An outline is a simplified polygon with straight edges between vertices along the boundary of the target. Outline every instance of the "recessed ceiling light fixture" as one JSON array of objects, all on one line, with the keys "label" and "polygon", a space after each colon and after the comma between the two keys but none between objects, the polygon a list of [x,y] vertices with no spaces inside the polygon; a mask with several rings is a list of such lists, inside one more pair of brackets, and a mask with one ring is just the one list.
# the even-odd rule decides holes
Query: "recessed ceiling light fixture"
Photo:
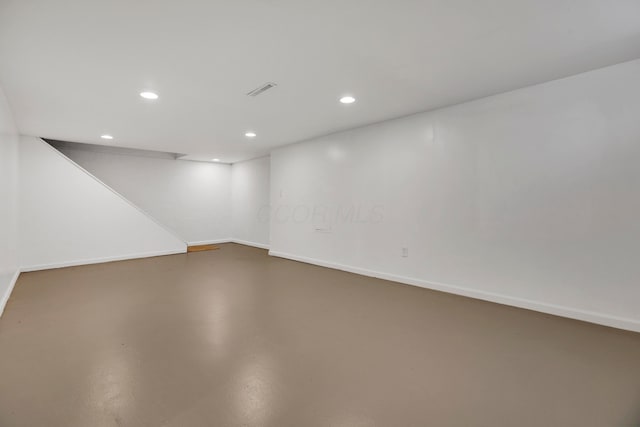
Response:
[{"label": "recessed ceiling light fixture", "polygon": [[357,100],[352,96],[347,95],[340,98],[340,102],[344,104],[350,104],[355,102]]},{"label": "recessed ceiling light fixture", "polygon": [[113,136],[108,134],[105,134],[101,135],[101,138],[107,140],[112,140],[113,138]]},{"label": "recessed ceiling light fixture", "polygon": [[221,160],[217,158],[215,158],[211,160],[214,162],[218,162]]},{"label": "recessed ceiling light fixture", "polygon": [[151,100],[155,100],[159,98],[159,97],[156,93],[148,91],[145,91],[140,93],[140,96],[143,98]]},{"label": "recessed ceiling light fixture", "polygon": [[247,93],[248,96],[255,97],[263,93],[268,90],[273,88],[277,86],[277,84],[272,82],[268,82],[258,87]]},{"label": "recessed ceiling light fixture", "polygon": [[245,136],[249,138],[253,138],[257,136],[257,134],[253,132],[250,131],[245,133]]}]

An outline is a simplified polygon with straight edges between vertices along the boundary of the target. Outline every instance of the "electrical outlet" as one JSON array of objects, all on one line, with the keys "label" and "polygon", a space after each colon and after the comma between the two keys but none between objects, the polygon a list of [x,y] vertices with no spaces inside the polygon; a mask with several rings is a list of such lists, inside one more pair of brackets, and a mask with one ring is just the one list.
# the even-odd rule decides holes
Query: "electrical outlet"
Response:
[{"label": "electrical outlet", "polygon": [[404,257],[408,257],[408,249],[407,247],[403,247],[402,250],[402,255],[400,256]]}]

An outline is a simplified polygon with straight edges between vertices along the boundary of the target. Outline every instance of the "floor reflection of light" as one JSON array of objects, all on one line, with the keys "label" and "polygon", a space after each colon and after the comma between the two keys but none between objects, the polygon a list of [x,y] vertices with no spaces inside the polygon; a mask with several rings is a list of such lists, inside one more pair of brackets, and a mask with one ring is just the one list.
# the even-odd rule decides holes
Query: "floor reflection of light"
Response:
[{"label": "floor reflection of light", "polygon": [[207,336],[207,340],[212,347],[211,356],[216,359],[220,359],[224,357],[227,352],[227,347],[230,343],[228,342],[229,322],[229,313],[228,300],[223,292],[217,292],[210,297],[206,299],[203,303],[202,309],[205,314],[207,327],[205,332]]},{"label": "floor reflection of light", "polygon": [[252,426],[260,426],[266,424],[275,406],[274,397],[274,376],[273,367],[267,358],[258,358],[245,365],[238,375],[235,389],[237,406],[243,425]]},{"label": "floor reflection of light", "polygon": [[88,404],[103,413],[109,418],[121,422],[129,417],[134,400],[131,381],[132,381],[131,374],[131,359],[125,352],[119,349],[106,356],[98,361],[92,373],[88,378],[89,382]]}]

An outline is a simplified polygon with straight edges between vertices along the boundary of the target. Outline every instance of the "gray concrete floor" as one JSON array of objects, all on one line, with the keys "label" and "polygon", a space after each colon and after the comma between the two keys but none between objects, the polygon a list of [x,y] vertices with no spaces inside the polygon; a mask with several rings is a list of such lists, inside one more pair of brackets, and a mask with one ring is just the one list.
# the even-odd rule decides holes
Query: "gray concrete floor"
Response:
[{"label": "gray concrete floor", "polygon": [[608,328],[271,257],[265,251],[227,243],[220,250],[22,274],[0,322],[0,426],[92,427],[109,426],[290,426],[301,427],[502,426],[587,427],[640,426],[640,334]]}]

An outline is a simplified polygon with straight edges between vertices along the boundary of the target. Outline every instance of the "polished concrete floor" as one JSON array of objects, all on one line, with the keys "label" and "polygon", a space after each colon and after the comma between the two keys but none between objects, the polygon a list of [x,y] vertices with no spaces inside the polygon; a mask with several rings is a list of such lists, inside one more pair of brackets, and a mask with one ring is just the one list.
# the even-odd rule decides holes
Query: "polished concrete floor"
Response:
[{"label": "polished concrete floor", "polygon": [[22,274],[0,322],[0,427],[200,426],[337,427],[467,426],[606,427],[640,426],[640,334],[608,328],[271,257],[258,249],[227,243],[220,250]]}]

